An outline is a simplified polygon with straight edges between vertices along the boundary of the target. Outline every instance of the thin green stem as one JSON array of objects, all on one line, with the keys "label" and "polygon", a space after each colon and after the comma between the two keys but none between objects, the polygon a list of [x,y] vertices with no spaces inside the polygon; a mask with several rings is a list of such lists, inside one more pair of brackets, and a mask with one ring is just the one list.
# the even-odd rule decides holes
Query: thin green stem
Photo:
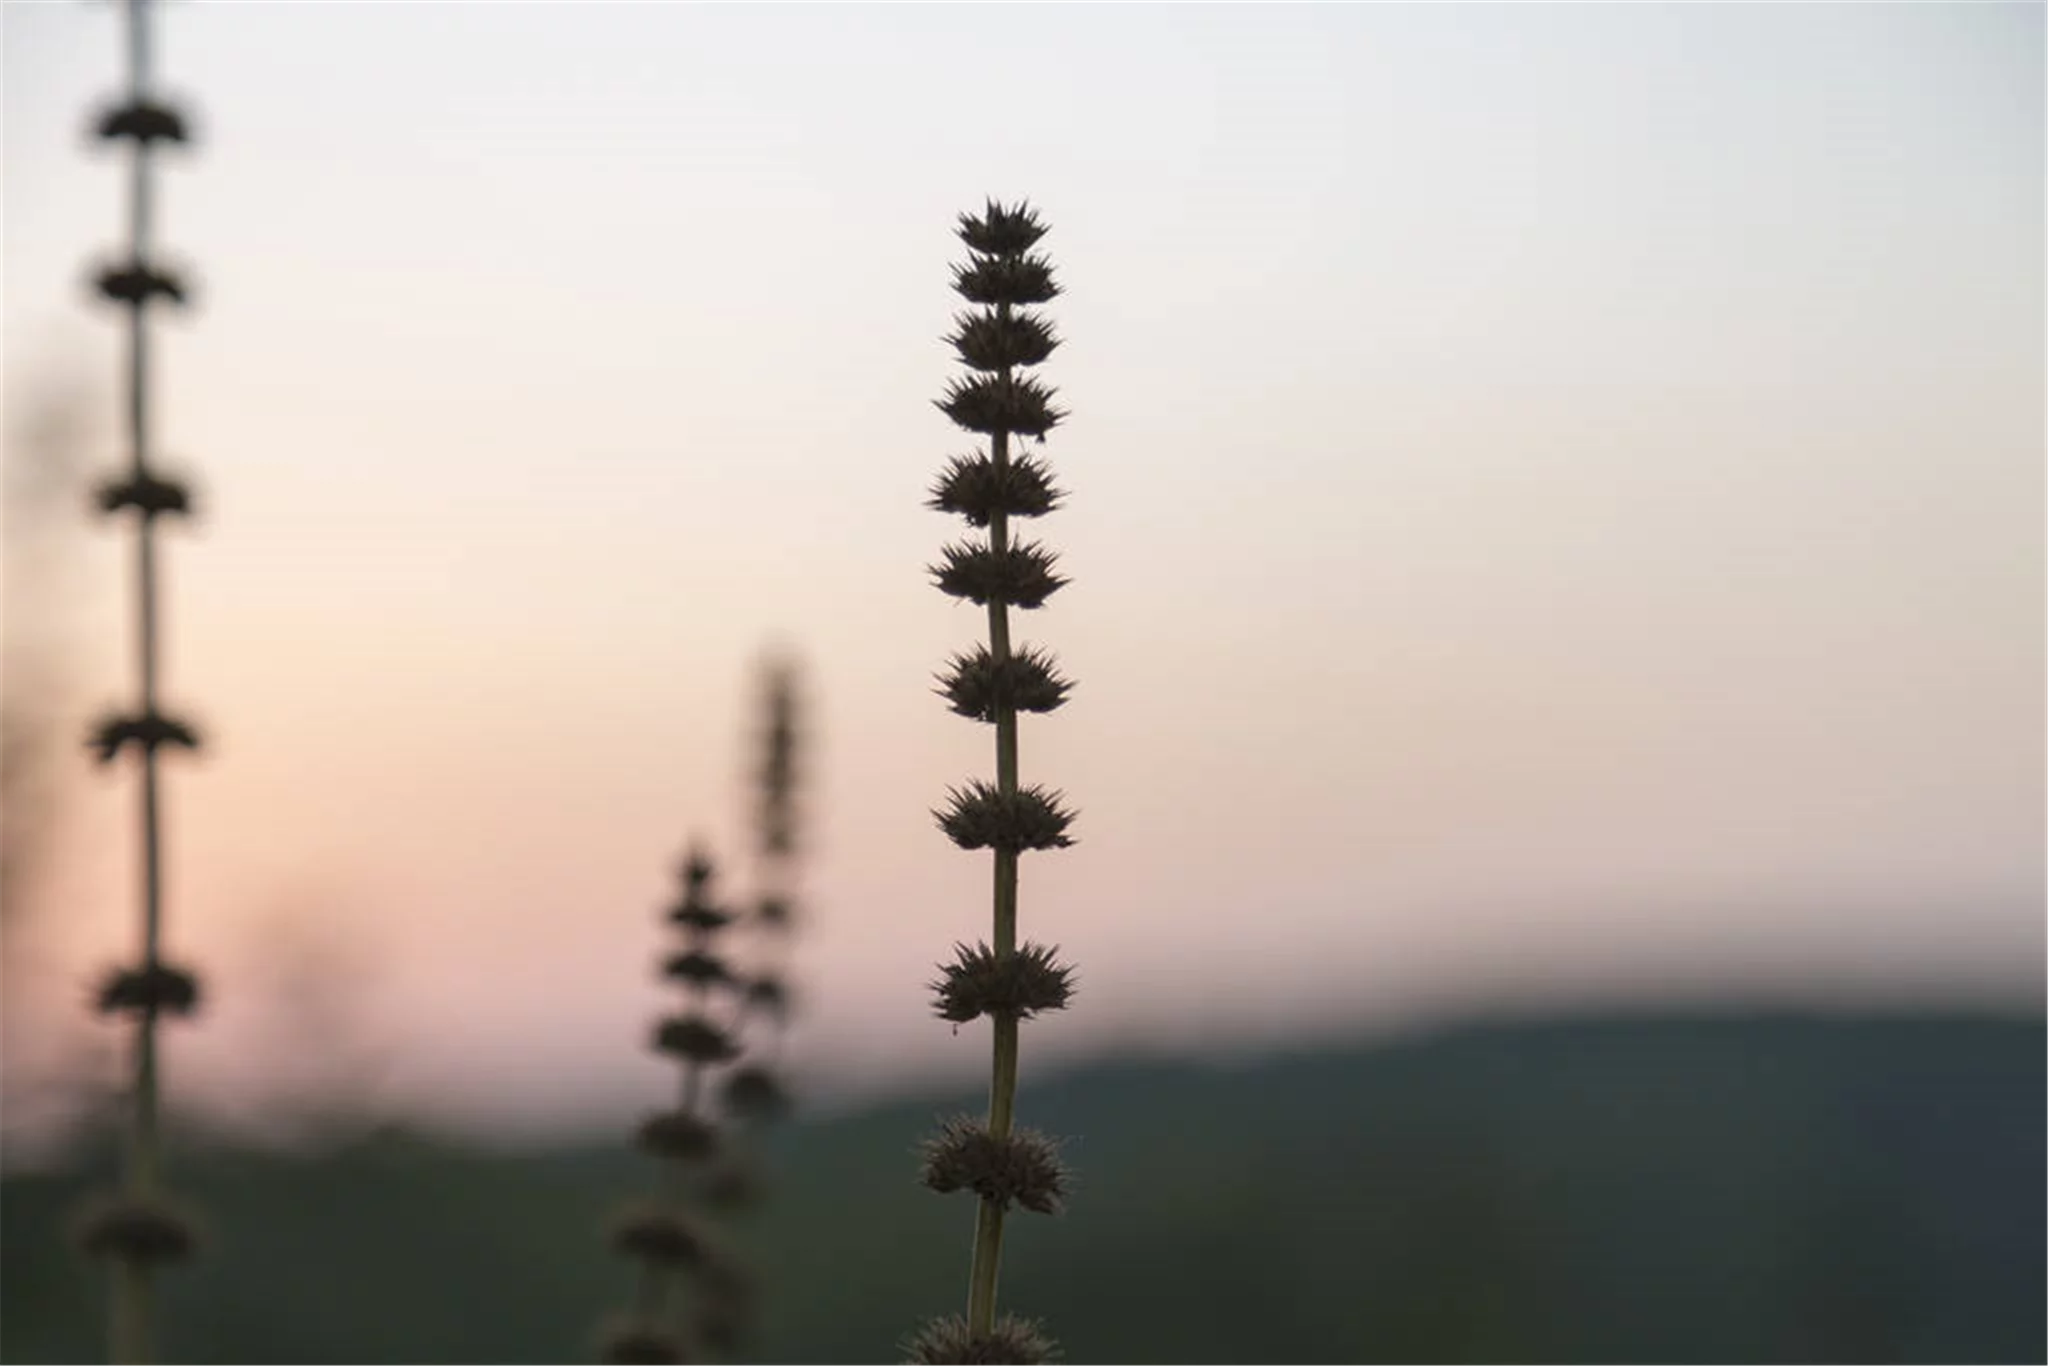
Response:
[{"label": "thin green stem", "polygon": [[994,1324],[997,1279],[1000,1262],[1004,1213],[992,1201],[982,1200],[978,1207],[969,1301],[968,1321],[970,1334],[986,1335]]},{"label": "thin green stem", "polygon": [[154,1297],[151,1267],[123,1258],[114,1265],[115,1290],[111,1320],[110,1360],[117,1363],[145,1363],[153,1360],[152,1327]]},{"label": "thin green stem", "polygon": [[[993,1329],[1005,1212],[998,1203],[983,1199],[978,1208],[969,1297],[969,1328],[972,1333],[985,1334]],[[1019,1051],[1018,1020],[1014,1015],[994,1015],[994,1059],[988,1128],[993,1135],[1008,1135],[1012,1129]]]}]

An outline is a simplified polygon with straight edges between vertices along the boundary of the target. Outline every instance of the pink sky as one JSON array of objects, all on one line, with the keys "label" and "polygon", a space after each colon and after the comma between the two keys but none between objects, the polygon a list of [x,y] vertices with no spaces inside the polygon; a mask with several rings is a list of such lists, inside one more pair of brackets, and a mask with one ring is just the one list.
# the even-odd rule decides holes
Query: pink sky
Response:
[{"label": "pink sky", "polygon": [[[992,193],[1032,196],[1052,222],[1063,346],[1045,370],[1074,416],[1045,446],[1073,497],[1042,529],[1075,582],[1023,626],[1080,680],[1071,706],[1024,729],[1024,775],[1066,789],[1082,811],[1076,849],[1026,860],[1025,933],[1060,943],[1083,975],[1074,1010],[1027,1035],[1029,1061],[1135,1044],[1200,1050],[1518,1003],[1740,995],[1795,1000],[1981,999],[2039,1008],[2042,980],[2042,17],[2037,7],[1039,9],[1021,36],[994,9],[175,6],[161,19],[166,86],[193,98],[205,141],[166,181],[166,238],[198,271],[201,307],[166,329],[162,439],[202,479],[206,518],[169,539],[169,690],[217,739],[171,782],[171,944],[204,968],[217,1008],[178,1041],[173,1091],[246,1104],[279,1074],[280,943],[353,955],[372,979],[353,996],[397,1107],[472,1118],[622,1115],[659,1086],[642,1038],[666,874],[692,831],[729,850],[740,835],[751,665],[776,640],[807,660],[817,743],[798,1059],[818,1095],[982,1067],[985,1041],[927,1014],[930,964],[986,924],[986,859],[951,851],[926,814],[949,784],[990,770],[990,737],[929,695],[929,674],[980,628],[921,576],[952,528],[920,501],[959,436],[930,405],[948,377],[950,217]],[[109,464],[116,330],[83,303],[79,271],[115,238],[122,182],[78,130],[119,69],[112,11],[5,6],[5,332],[9,423],[43,386],[83,374],[108,415],[86,463]],[[78,1020],[83,983],[131,944],[131,780],[77,756],[60,858],[10,956],[10,1055],[44,1057]],[[67,728],[128,691],[121,542],[80,520],[61,609],[80,687]],[[1039,107],[979,101],[1032,82]]]}]

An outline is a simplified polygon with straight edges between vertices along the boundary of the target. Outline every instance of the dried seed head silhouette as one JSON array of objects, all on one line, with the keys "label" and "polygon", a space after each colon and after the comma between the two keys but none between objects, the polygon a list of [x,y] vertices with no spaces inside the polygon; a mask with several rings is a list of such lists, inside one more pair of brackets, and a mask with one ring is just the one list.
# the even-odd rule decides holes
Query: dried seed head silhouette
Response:
[{"label": "dried seed head silhouette", "polygon": [[78,1231],[86,1249],[113,1262],[109,1347],[115,1362],[149,1361],[158,1350],[154,1270],[191,1252],[194,1242],[188,1217],[178,1214],[161,1190],[159,1021],[194,1012],[202,995],[194,973],[165,963],[164,851],[160,823],[160,757],[164,748],[199,749],[198,731],[161,708],[155,531],[162,517],[190,515],[193,499],[184,483],[161,476],[153,467],[151,311],[160,305],[185,305],[191,294],[181,277],[156,262],[154,155],[160,145],[187,141],[186,117],[151,94],[151,17],[149,0],[124,0],[128,68],[126,99],[94,121],[101,140],[129,143],[131,163],[128,258],[98,270],[94,280],[101,297],[127,314],[126,418],[129,461],[124,476],[103,483],[94,501],[104,516],[134,515],[138,696],[133,706],[97,725],[89,741],[102,764],[132,752],[140,768],[141,962],[110,973],[98,995],[98,1009],[132,1017],[135,1055],[123,1189],[83,1216]]},{"label": "dried seed head silhouette", "polygon": [[1022,853],[1068,847],[1074,815],[1059,792],[1019,782],[1018,715],[1056,710],[1073,689],[1048,652],[1012,642],[1010,612],[1038,609],[1068,583],[1045,545],[1012,539],[1012,520],[1044,517],[1065,499],[1042,458],[1013,449],[1023,436],[1041,442],[1066,417],[1050,385],[1021,371],[1044,362],[1060,344],[1048,319],[1030,310],[1060,294],[1049,259],[1033,250],[1049,229],[1032,208],[990,200],[980,215],[961,215],[957,230],[970,258],[953,268],[954,290],[978,310],[957,314],[948,341],[969,373],[950,380],[936,405],[959,427],[987,438],[986,449],[952,457],[930,492],[928,506],[960,517],[986,536],[947,545],[929,572],[940,591],[985,609],[989,639],[950,661],[937,689],[952,711],[995,728],[996,778],[954,786],[934,818],[955,845],[993,853],[992,932],[989,941],[960,946],[932,986],[937,1014],[956,1026],[987,1016],[993,1033],[990,1097],[987,1119],[953,1118],[924,1147],[922,1179],[934,1191],[973,1191],[978,1201],[966,1315],[933,1321],[904,1344],[916,1362],[1043,1361],[1055,1350],[1035,1324],[995,1313],[1005,1214],[1013,1207],[1050,1214],[1063,1206],[1068,1178],[1052,1139],[1013,1125],[1021,1020],[1068,1005],[1075,975],[1049,946],[1018,943],[1017,872]]},{"label": "dried seed head silhouette", "polygon": [[699,846],[681,864],[682,895],[663,917],[683,938],[660,962],[660,977],[683,994],[683,1006],[655,1023],[650,1046],[681,1066],[681,1086],[676,1106],[644,1117],[635,1134],[636,1146],[663,1164],[660,1197],[631,1205],[613,1224],[613,1245],[641,1263],[639,1300],[632,1312],[607,1324],[595,1348],[604,1361],[675,1361],[736,1352],[745,1344],[757,1309],[759,1292],[720,1235],[730,1219],[761,1200],[766,1187],[759,1160],[750,1149],[755,1130],[788,1112],[791,1097],[774,1066],[792,1005],[785,961],[795,921],[796,864],[802,844],[798,794],[803,744],[796,665],[779,656],[763,671],[764,724],[753,777],[757,885],[754,909],[740,910],[713,895],[718,869]]}]

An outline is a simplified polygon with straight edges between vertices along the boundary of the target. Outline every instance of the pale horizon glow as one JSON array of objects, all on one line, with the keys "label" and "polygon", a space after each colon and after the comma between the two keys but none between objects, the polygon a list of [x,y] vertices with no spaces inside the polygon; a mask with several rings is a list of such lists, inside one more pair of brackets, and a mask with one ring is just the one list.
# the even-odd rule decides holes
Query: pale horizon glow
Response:
[{"label": "pale horizon glow", "polygon": [[[804,659],[815,739],[796,1066],[826,1102],[985,1067],[985,1038],[934,1020],[921,987],[954,940],[985,934],[987,859],[951,850],[926,815],[949,784],[991,770],[989,733],[944,712],[929,675],[981,629],[921,572],[958,528],[921,505],[943,458],[968,444],[930,404],[950,374],[952,216],[992,195],[1031,198],[1051,221],[1062,347],[1043,370],[1073,414],[1044,447],[1072,498],[1039,528],[1074,583],[1021,626],[1080,682],[1069,707],[1023,728],[1023,773],[1073,796],[1079,845],[1025,861],[1025,935],[1061,944],[1083,978],[1073,1011],[1027,1034],[1026,1069],[1125,1047],[1203,1055],[1509,1008],[1733,998],[1825,1005],[1974,1001],[2037,1013],[2043,1000],[2043,16],[2039,7],[754,7],[552,6],[167,6],[157,16],[162,84],[197,112],[200,146],[163,175],[163,238],[196,271],[199,307],[164,328],[160,438],[200,483],[203,519],[168,537],[168,697],[203,722],[214,747],[169,779],[170,945],[202,969],[217,1008],[175,1038],[172,1090],[233,1110],[306,1061],[282,1042],[290,1013],[279,948],[357,963],[337,1030],[401,1111],[486,1125],[603,1126],[655,1097],[660,1065],[643,1053],[659,909],[687,839],[743,849],[754,662],[779,641]],[[118,331],[79,283],[120,230],[121,173],[81,132],[121,70],[113,9],[2,6],[7,420],[46,387],[85,378],[100,409],[88,468],[111,464]],[[132,778],[78,754],[56,867],[10,946],[9,1066],[50,1069],[82,1037],[84,984],[133,945]],[[129,691],[124,541],[80,516],[67,624],[78,685],[69,731]]]}]

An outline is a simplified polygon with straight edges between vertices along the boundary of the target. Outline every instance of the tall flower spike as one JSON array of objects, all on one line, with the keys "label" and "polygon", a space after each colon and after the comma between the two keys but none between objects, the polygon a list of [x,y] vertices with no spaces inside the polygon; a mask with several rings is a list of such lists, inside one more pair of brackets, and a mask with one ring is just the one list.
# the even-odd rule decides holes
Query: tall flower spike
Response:
[{"label": "tall flower spike", "polygon": [[718,939],[736,918],[714,902],[715,867],[703,851],[694,848],[678,870],[683,889],[681,900],[663,918],[682,936],[682,946],[662,957],[661,979],[683,993],[682,1007],[655,1022],[650,1047],[679,1064],[680,1086],[674,1106],[643,1117],[633,1137],[637,1148],[662,1164],[663,1178],[659,1194],[631,1206],[612,1223],[612,1247],[639,1263],[639,1298],[632,1311],[613,1320],[599,1338],[598,1353],[606,1361],[683,1361],[701,1337],[682,1316],[673,1291],[679,1285],[695,1286],[700,1307],[707,1302],[706,1277],[715,1276],[723,1258],[701,1218],[692,1209],[692,1180],[723,1156],[728,1138],[709,1113],[704,1097],[706,1072],[733,1061],[741,1052],[736,1027],[714,1017],[712,994],[740,992],[744,985],[718,951]]},{"label": "tall flower spike", "polygon": [[108,1349],[114,1362],[153,1361],[158,1337],[156,1276],[161,1268],[190,1254],[195,1244],[191,1223],[164,1190],[159,1123],[162,1084],[158,1028],[163,1019],[192,1014],[201,998],[198,976],[164,961],[165,918],[160,763],[165,748],[197,749],[197,731],[161,706],[156,532],[161,515],[189,514],[192,500],[188,487],[153,468],[151,318],[154,306],[185,304],[190,294],[182,278],[159,263],[152,235],[155,155],[163,146],[188,141],[186,117],[151,93],[151,16],[148,0],[123,0],[128,70],[125,97],[94,121],[99,139],[127,143],[131,160],[129,237],[124,258],[97,271],[92,281],[101,299],[123,311],[127,335],[125,423],[128,467],[99,487],[96,502],[105,514],[134,510],[138,695],[134,705],[100,722],[88,741],[103,764],[133,753],[140,776],[141,919],[139,963],[111,971],[97,992],[96,1009],[126,1019],[133,1030],[133,1074],[121,1187],[89,1208],[80,1221],[80,1236],[87,1249],[112,1263]]},{"label": "tall flower spike", "polygon": [[[604,1329],[597,1349],[606,1361],[672,1361],[739,1353],[757,1311],[758,1293],[751,1279],[714,1240],[719,1223],[760,1200],[765,1184],[751,1146],[755,1130],[789,1110],[789,1093],[772,1066],[791,1007],[784,963],[792,926],[797,854],[802,845],[797,797],[803,740],[795,665],[787,658],[771,660],[764,672],[765,723],[752,769],[758,887],[755,907],[741,912],[720,904],[713,891],[716,869],[702,849],[693,849],[677,869],[683,892],[664,917],[682,936],[681,946],[662,957],[661,976],[686,994],[683,1008],[656,1021],[651,1045],[683,1068],[677,1104],[644,1117],[634,1136],[638,1148],[662,1162],[665,1178],[660,1199],[641,1203],[614,1227],[615,1247],[642,1262],[639,1303]],[[755,962],[726,957],[727,937],[753,941]],[[760,1033],[766,1035],[765,1051],[740,1061]]]},{"label": "tall flower spike", "polygon": [[[719,1160],[707,1169],[697,1192],[708,1208],[732,1220],[758,1207],[771,1189],[758,1141],[762,1129],[789,1113],[792,1096],[777,1067],[794,998],[788,984],[788,962],[794,930],[799,858],[804,845],[799,797],[807,740],[798,665],[792,656],[776,652],[763,659],[757,678],[758,713],[748,771],[753,823],[754,904],[740,922],[747,959],[728,987],[735,999],[733,1025],[750,1054],[721,1075],[716,1110],[726,1126]],[[705,1347],[728,1358],[741,1355],[760,1312],[760,1289],[728,1262],[722,1273],[702,1278],[694,1334]]]},{"label": "tall flower spike", "polygon": [[1048,227],[1028,205],[990,201],[980,215],[961,215],[958,234],[971,255],[953,270],[954,289],[975,310],[957,315],[947,340],[969,372],[950,381],[936,405],[959,427],[987,438],[987,450],[952,458],[931,492],[929,505],[986,530],[986,538],[947,545],[929,572],[940,591],[984,609],[988,641],[953,657],[937,688],[954,713],[994,726],[995,781],[975,779],[953,788],[935,817],[944,833],[963,849],[992,851],[992,935],[972,948],[962,945],[933,985],[938,1013],[956,1026],[987,1016],[993,1036],[987,1120],[953,1120],[925,1147],[922,1180],[935,1191],[973,1193],[977,1209],[966,1315],[934,1322],[906,1342],[910,1358],[919,1362],[1042,1361],[1055,1350],[1034,1324],[995,1312],[1005,1216],[1013,1208],[1052,1214],[1063,1205],[1067,1180],[1051,1139],[1014,1126],[1021,1020],[1067,1005],[1074,975],[1047,945],[1018,945],[1017,866],[1022,853],[1066,847],[1073,816],[1059,793],[1019,782],[1019,713],[1058,709],[1072,688],[1047,651],[1012,643],[1010,612],[1039,608],[1067,582],[1045,546],[1013,539],[1012,519],[1043,517],[1063,499],[1043,458],[1012,448],[1023,436],[1041,440],[1066,417],[1050,384],[1023,371],[1046,360],[1060,344],[1049,321],[1031,309],[1060,294],[1049,260],[1035,250]]}]

